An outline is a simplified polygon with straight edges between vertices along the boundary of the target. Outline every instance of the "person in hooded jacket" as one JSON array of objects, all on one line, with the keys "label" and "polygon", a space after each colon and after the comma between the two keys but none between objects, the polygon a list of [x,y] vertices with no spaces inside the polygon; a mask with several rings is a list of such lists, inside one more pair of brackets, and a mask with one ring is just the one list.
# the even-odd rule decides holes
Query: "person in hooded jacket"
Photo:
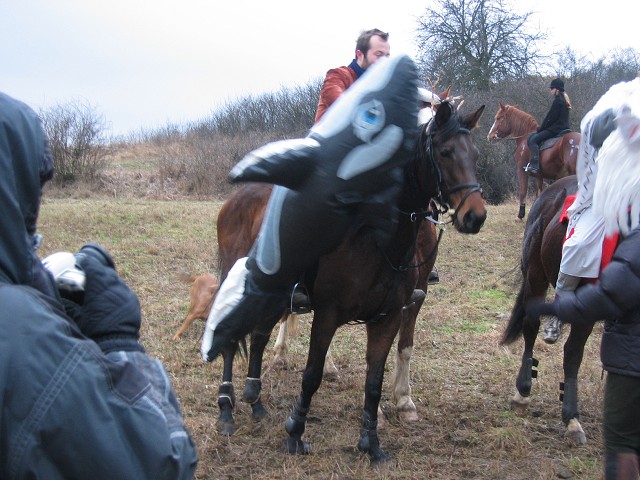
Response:
[{"label": "person in hooded jacket", "polygon": [[141,314],[138,298],[118,275],[114,267],[89,254],[76,256],[85,276],[84,298],[76,303],[62,297],[53,277],[44,267],[36,253],[38,238],[36,227],[43,184],[53,176],[53,163],[43,128],[35,112],[23,103],[0,92],[0,203],[2,210],[0,234],[0,433],[0,479],[40,478],[49,480],[74,478],[185,479],[193,477],[197,461],[195,446],[185,427],[178,403],[166,371],[159,361],[148,356],[139,342]]},{"label": "person in hooded jacket", "polygon": [[570,98],[565,92],[565,86],[563,80],[557,78],[552,80],[549,87],[553,98],[552,104],[546,116],[536,132],[530,134],[527,140],[528,147],[531,152],[531,157],[530,161],[524,168],[525,172],[535,175],[540,174],[539,153],[541,144],[545,141],[557,135],[561,132],[569,129],[569,110],[572,108]]}]

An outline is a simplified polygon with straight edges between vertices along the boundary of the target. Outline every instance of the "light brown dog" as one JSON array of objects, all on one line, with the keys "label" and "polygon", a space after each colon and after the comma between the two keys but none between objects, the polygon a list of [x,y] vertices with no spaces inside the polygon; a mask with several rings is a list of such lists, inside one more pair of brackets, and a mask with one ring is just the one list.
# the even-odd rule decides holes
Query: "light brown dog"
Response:
[{"label": "light brown dog", "polygon": [[185,283],[191,284],[190,293],[190,301],[189,310],[181,326],[172,339],[178,341],[180,337],[193,322],[196,319],[202,319],[206,321],[210,312],[215,296],[219,288],[219,281],[213,276],[209,274],[197,275],[180,274],[179,279]]}]

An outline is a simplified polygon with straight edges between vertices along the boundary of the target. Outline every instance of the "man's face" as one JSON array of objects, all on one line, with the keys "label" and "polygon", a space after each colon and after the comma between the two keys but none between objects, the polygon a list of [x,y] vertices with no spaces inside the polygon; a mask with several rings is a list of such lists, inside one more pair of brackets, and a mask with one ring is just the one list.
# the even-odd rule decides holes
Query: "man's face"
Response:
[{"label": "man's face", "polygon": [[362,51],[357,50],[357,62],[365,70],[380,58],[389,56],[390,52],[390,44],[379,36],[375,35],[370,38],[370,45],[366,55],[363,55]]}]

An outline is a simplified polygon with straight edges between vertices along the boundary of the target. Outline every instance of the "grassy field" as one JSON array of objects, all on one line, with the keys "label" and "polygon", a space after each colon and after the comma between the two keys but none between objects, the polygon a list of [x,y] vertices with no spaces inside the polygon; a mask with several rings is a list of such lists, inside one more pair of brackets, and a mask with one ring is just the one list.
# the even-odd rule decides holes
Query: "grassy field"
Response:
[{"label": "grassy field", "polygon": [[[304,438],[312,444],[312,455],[296,457],[280,452],[285,435],[284,422],[299,391],[306,356],[310,315],[301,316],[300,332],[290,343],[290,366],[286,369],[272,368],[268,353],[263,378],[263,400],[271,415],[257,424],[251,420],[251,408],[239,401],[235,414],[240,430],[232,437],[217,434],[217,391],[221,376],[221,360],[205,365],[199,356],[199,340],[204,323],[196,323],[178,343],[171,339],[187,312],[189,286],[178,281],[178,273],[217,273],[215,221],[220,202],[85,199],[67,200],[44,198],[38,230],[45,236],[40,256],[61,250],[74,251],[90,240],[101,243],[114,255],[119,272],[140,297],[143,311],[142,341],[150,354],[163,361],[171,377],[199,453],[198,479],[294,479],[298,478],[331,479],[390,478],[409,479],[548,479],[557,478],[598,479],[602,475],[601,408],[604,384],[598,354],[602,326],[598,325],[588,342],[580,377],[581,420],[589,442],[581,447],[570,446],[564,441],[557,384],[562,378],[562,343],[550,346],[538,341],[535,353],[540,360],[539,375],[533,386],[531,409],[527,417],[516,417],[509,408],[522,348],[521,340],[508,348],[497,345],[517,290],[523,223],[516,219],[516,202],[489,207],[488,220],[480,234],[468,237],[449,228],[443,236],[437,263],[442,283],[430,288],[417,325],[411,372],[413,396],[420,418],[414,425],[401,422],[391,407],[388,391],[383,392],[382,405],[387,420],[380,433],[381,446],[394,460],[373,470],[367,457],[357,452],[365,366],[364,357],[365,327],[350,325],[339,330],[331,349],[340,373],[336,379],[324,382],[314,398]],[[235,383],[237,394],[243,389],[245,365],[237,361]]]}]

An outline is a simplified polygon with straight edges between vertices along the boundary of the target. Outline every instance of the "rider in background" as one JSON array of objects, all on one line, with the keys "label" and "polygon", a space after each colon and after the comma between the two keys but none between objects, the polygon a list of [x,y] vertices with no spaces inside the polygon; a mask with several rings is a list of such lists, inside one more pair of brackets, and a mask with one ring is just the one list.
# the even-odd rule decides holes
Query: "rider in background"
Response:
[{"label": "rider in background", "polygon": [[539,155],[540,145],[545,141],[557,135],[561,132],[569,129],[569,111],[571,108],[571,103],[569,97],[564,90],[564,83],[561,79],[557,78],[552,80],[549,87],[554,97],[552,104],[549,111],[535,133],[530,134],[527,140],[528,147],[531,152],[531,157],[530,161],[524,168],[525,172],[536,175],[540,173]]}]

